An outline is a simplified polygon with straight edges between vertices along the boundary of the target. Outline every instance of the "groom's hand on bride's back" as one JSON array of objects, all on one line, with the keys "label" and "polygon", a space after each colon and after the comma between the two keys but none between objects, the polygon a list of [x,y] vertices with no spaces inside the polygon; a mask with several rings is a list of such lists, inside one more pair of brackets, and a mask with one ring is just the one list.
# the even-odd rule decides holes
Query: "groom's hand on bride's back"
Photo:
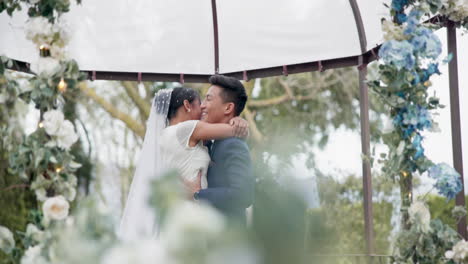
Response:
[{"label": "groom's hand on bride's back", "polygon": [[230,125],[234,127],[234,136],[240,138],[247,138],[249,135],[249,126],[248,121],[245,120],[245,119],[238,117],[233,117],[229,122]]}]

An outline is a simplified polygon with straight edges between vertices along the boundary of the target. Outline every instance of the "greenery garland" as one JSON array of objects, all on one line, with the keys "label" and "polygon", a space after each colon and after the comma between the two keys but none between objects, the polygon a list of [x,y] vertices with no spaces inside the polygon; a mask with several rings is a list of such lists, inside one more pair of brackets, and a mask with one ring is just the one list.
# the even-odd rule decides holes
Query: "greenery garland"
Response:
[{"label": "greenery garland", "polygon": [[[19,145],[9,146],[10,150],[8,173],[20,178],[34,192],[39,203],[37,208],[31,208],[31,221],[24,232],[17,231],[17,241],[22,242],[18,245],[15,241],[13,233],[5,227],[0,226],[0,248],[11,257],[7,263],[14,263],[25,262],[23,256],[45,240],[43,238],[49,228],[67,219],[70,204],[76,197],[77,178],[74,173],[82,165],[76,162],[70,151],[72,146],[78,139],[72,122],[65,119],[61,109],[65,101],[63,95],[76,93],[78,83],[86,79],[86,75],[80,72],[78,65],[75,61],[67,58],[65,48],[69,40],[69,35],[66,29],[66,25],[60,19],[61,14],[69,11],[70,2],[66,0],[36,0],[20,1],[11,0],[0,2],[0,13],[5,10],[11,15],[15,10],[19,10],[25,5],[29,7],[28,12],[29,18],[26,28],[26,37],[35,43],[40,55],[39,59],[31,64],[31,71],[36,74],[29,79],[29,88],[20,90],[18,84],[5,73],[5,68],[13,67],[13,62],[2,55],[0,66],[0,99],[4,100],[7,104],[2,108],[2,112],[8,111],[19,97],[27,103],[33,102],[35,106],[40,112],[40,121],[35,132],[29,135],[24,135]],[[7,128],[2,129],[2,134],[8,134]]]}]

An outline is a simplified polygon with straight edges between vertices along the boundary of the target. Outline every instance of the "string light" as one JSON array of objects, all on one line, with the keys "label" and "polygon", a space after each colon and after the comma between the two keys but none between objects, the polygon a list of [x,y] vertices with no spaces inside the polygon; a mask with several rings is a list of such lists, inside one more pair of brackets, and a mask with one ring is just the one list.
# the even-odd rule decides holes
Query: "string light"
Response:
[{"label": "string light", "polygon": [[408,176],[408,172],[404,171],[401,171],[402,176],[406,178]]},{"label": "string light", "polygon": [[57,169],[56,167],[56,172],[59,173],[63,170],[61,169],[63,168],[59,167]]},{"label": "string light", "polygon": [[50,51],[48,47],[49,46],[44,45],[40,45],[39,50],[40,48],[40,56],[45,57],[50,56]]},{"label": "string light", "polygon": [[62,77],[59,83],[58,82],[57,89],[62,93],[64,93],[67,89],[67,84]]},{"label": "string light", "polygon": [[42,121],[40,122],[39,122],[38,126],[39,128],[43,128],[43,126],[44,126]]}]

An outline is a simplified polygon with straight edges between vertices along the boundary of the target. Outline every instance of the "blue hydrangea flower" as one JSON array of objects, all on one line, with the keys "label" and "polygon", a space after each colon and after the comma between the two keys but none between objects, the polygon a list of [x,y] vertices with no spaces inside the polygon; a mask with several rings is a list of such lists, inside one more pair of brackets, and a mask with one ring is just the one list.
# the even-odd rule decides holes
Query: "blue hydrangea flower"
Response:
[{"label": "blue hydrangea flower", "polygon": [[401,122],[405,125],[411,125],[417,128],[418,129],[430,128],[432,125],[432,119],[430,114],[428,110],[425,108],[418,105],[409,105],[403,113],[403,122]]},{"label": "blue hydrangea flower", "polygon": [[413,54],[413,47],[407,40],[401,41],[391,40],[384,43],[381,47],[379,51],[379,56],[383,59],[385,63],[392,64],[399,69],[405,68],[411,70],[415,65],[415,58]]},{"label": "blue hydrangea flower", "polygon": [[393,0],[391,5],[392,9],[393,9],[399,12],[400,10],[401,12],[406,4],[407,6],[408,1],[409,0]]},{"label": "blue hydrangea flower", "polygon": [[413,139],[412,144],[413,148],[417,151],[416,152],[414,156],[414,160],[416,160],[423,156],[424,154],[424,149],[421,144],[422,140],[422,136],[421,138],[420,134],[416,134],[416,135]]},{"label": "blue hydrangea flower", "polygon": [[427,81],[433,74],[441,74],[439,70],[438,65],[437,63],[431,63],[428,67],[427,69],[423,70],[423,72],[421,80],[423,82]]},{"label": "blue hydrangea flower", "polygon": [[418,27],[420,18],[422,14],[420,11],[414,10],[410,12],[406,19],[406,28],[405,28],[403,33],[406,35],[410,35],[414,34],[414,33]]},{"label": "blue hydrangea flower", "polygon": [[418,105],[408,105],[410,106],[400,109],[399,111],[393,120],[394,127],[399,127],[403,133],[403,137],[406,138],[410,137],[417,129],[422,130],[426,128],[432,128],[432,119],[429,111],[425,108]]},{"label": "blue hydrangea flower", "polygon": [[452,167],[445,163],[440,163],[429,168],[428,173],[429,177],[436,180],[434,187],[438,190],[439,194],[443,195],[449,200],[455,198],[456,194],[460,192],[462,188],[461,178],[459,173]]},{"label": "blue hydrangea flower", "polygon": [[399,13],[396,15],[396,19],[399,24],[402,24],[407,21],[407,15],[403,13]]},{"label": "blue hydrangea flower", "polygon": [[424,27],[419,27],[414,31],[415,36],[409,41],[413,46],[414,51],[419,53],[423,57],[434,59],[438,58],[442,51],[441,43],[439,39],[431,30]]}]

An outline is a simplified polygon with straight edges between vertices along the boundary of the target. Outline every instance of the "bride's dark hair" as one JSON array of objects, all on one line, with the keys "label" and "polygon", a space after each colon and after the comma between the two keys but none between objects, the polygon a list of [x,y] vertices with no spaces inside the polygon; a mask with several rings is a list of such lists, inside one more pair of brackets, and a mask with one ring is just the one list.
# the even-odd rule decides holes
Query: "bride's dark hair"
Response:
[{"label": "bride's dark hair", "polygon": [[183,106],[184,102],[184,100],[186,100],[190,103],[197,99],[200,99],[198,92],[190,88],[180,87],[178,87],[173,89],[171,96],[171,98],[167,117],[168,119],[169,120],[173,118],[176,114],[179,107]]}]

